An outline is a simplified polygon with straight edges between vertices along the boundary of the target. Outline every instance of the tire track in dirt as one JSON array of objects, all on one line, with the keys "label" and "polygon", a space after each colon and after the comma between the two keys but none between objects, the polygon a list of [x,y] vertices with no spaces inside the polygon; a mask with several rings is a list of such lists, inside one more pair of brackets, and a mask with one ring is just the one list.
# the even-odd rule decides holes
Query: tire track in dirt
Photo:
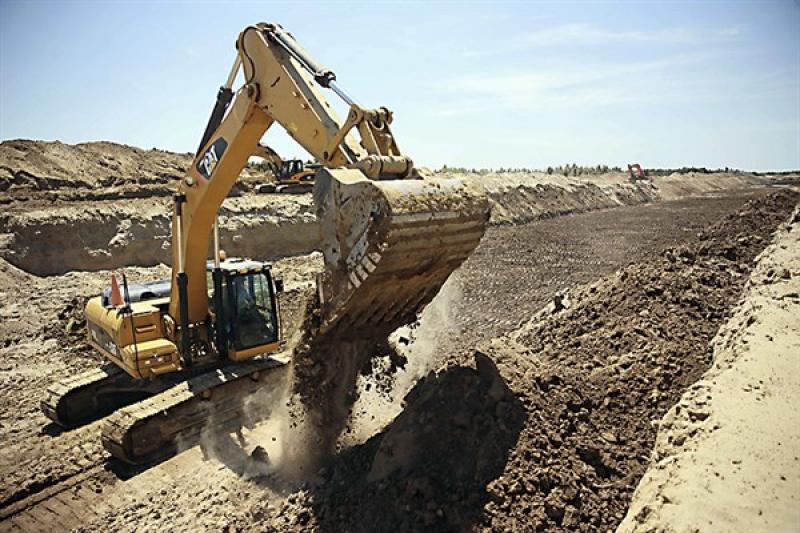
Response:
[{"label": "tire track in dirt", "polygon": [[451,355],[477,346],[481,341],[497,337],[513,330],[550,301],[558,291],[591,282],[626,265],[644,260],[666,248],[695,237],[697,233],[726,214],[739,209],[749,200],[769,193],[771,189],[751,189],[710,197],[695,198],[624,207],[554,218],[530,224],[489,228],[479,247],[455,274],[463,295],[454,312],[457,326],[440,345],[449,348],[444,355]]}]

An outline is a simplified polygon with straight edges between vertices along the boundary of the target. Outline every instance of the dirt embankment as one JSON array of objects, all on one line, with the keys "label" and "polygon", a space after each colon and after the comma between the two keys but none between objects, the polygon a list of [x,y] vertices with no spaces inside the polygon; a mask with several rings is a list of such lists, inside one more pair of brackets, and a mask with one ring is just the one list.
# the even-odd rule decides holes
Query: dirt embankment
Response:
[{"label": "dirt embankment", "polygon": [[[62,201],[89,201],[170,196],[174,190],[175,182],[183,177],[193,158],[193,153],[180,154],[156,149],[147,150],[111,142],[90,142],[71,145],[57,141],[51,142],[20,139],[0,142],[0,204],[25,202],[45,204]],[[249,168],[244,170],[234,193],[250,189],[253,184],[264,180],[264,174]]]},{"label": "dirt embankment", "polygon": [[[34,141],[7,141],[0,144],[0,197],[7,206],[0,218],[0,256],[22,269],[40,275],[59,274],[74,270],[111,269],[129,265],[150,266],[169,262],[170,213],[172,208],[169,196],[191,160],[191,154],[175,154],[154,149],[148,151],[107,142],[72,145]],[[629,184],[624,174],[572,178],[537,173],[463,174],[464,179],[477,181],[486,188],[492,207],[492,224],[516,224],[561,215],[719,190],[728,190],[762,184],[765,180],[745,175],[717,174],[699,179],[670,177],[660,181]],[[250,194],[254,184],[266,181],[266,176],[247,168],[221,212],[222,245],[230,254],[272,259],[310,252],[318,248],[318,231],[310,196],[260,195]]]},{"label": "dirt embankment", "polygon": [[[714,330],[698,324],[724,313],[740,271],[746,272],[748,258],[762,246],[788,200],[760,200],[741,217],[732,217],[698,241],[695,235],[723,214],[737,210],[750,198],[764,198],[764,190],[731,197],[667,202],[558,218],[535,225],[492,227],[478,250],[454,276],[464,295],[453,302],[453,323],[437,316],[435,330],[449,334],[432,343],[434,367],[446,360],[449,365],[425,379],[389,417],[378,417],[372,429],[308,480],[306,487],[276,494],[273,480],[246,476],[226,457],[248,455],[253,445],[271,443],[272,434],[255,435],[244,450],[232,441],[220,460],[194,452],[121,483],[105,466],[95,426],[51,436],[35,404],[46,384],[75,366],[95,364],[89,355],[64,351],[80,334],[61,336],[74,311],[69,299],[98,292],[108,280],[108,273],[82,272],[41,279],[9,268],[1,312],[11,319],[0,322],[0,334],[12,327],[13,342],[0,350],[7,371],[2,374],[6,396],[0,414],[0,436],[7,445],[0,455],[0,477],[7,481],[1,500],[46,498],[50,486],[73,480],[81,485],[76,503],[87,529],[131,530],[152,527],[186,529],[208,528],[365,530],[377,523],[393,528],[444,529],[451,523],[508,530],[534,528],[566,529],[571,516],[610,516],[585,523],[616,524],[613,511],[626,508],[619,496],[637,481],[612,475],[590,486],[592,466],[575,457],[574,446],[591,444],[624,467],[635,452],[646,463],[647,447],[636,442],[606,443],[595,426],[581,427],[585,413],[572,414],[569,401],[575,394],[602,396],[591,382],[577,380],[598,351],[598,360],[618,373],[619,393],[608,393],[610,405],[595,401],[586,408],[609,435],[628,435],[629,418],[659,418],[692,379],[664,380],[663,411],[639,400],[629,414],[615,398],[640,386],[640,370],[672,362],[676,373],[693,371],[697,351],[673,354],[667,340],[704,343],[693,334]],[[647,331],[650,326],[638,313],[663,307],[652,323],[689,304],[677,302],[684,286],[674,272],[664,279],[662,296],[644,296],[630,278],[611,277],[598,283],[595,293],[580,291],[571,297],[576,315],[565,312],[546,317],[540,332],[555,332],[550,347],[523,346],[517,350],[508,337],[482,350],[498,361],[499,372],[474,366],[473,347],[527,319],[560,287],[586,283],[634,261],[624,272],[660,273],[667,256],[658,251],[681,242],[709,245],[709,257],[700,254],[698,270],[682,259],[669,262],[690,281],[707,273],[709,263],[723,265],[721,286],[697,293],[710,304],[690,314],[688,324],[666,322],[634,355],[634,366],[624,357],[615,366],[605,350],[615,347],[604,343],[617,328],[637,339],[624,325],[630,322]],[[311,278],[307,258],[294,258],[275,265],[291,287],[303,288]],[[51,524],[65,512],[75,524],[74,508],[62,508],[54,513],[48,499],[16,517],[36,516]],[[609,327],[595,332],[580,309],[597,311]],[[560,501],[576,487],[586,504]],[[579,328],[578,340],[598,338],[581,351],[572,346]],[[161,268],[141,270],[142,277],[155,278],[166,272]],[[550,392],[536,391],[553,374],[564,382],[546,385]],[[548,517],[547,508],[556,517],[563,502],[562,526]],[[665,357],[646,357],[663,346],[669,351]],[[736,236],[767,236],[738,244]],[[569,433],[572,422],[581,428],[578,436]],[[465,495],[465,499],[447,500],[450,493]],[[24,309],[38,309],[29,322]],[[536,358],[546,361],[540,377]],[[735,251],[716,259],[730,245]],[[626,293],[637,303],[625,306]],[[617,346],[627,354],[627,341]]]},{"label": "dirt embankment", "polygon": [[[75,204],[57,204],[51,207],[24,209],[16,206],[0,216],[0,256],[24,270],[40,275],[60,274],[76,270],[102,270],[130,266],[152,266],[171,262],[171,204],[169,200],[143,199],[136,201],[99,202]],[[263,196],[246,196],[226,199],[220,212],[221,246],[231,254],[269,260],[310,252],[315,248],[309,244],[319,239],[310,196],[292,197],[275,202]]]},{"label": "dirt embankment", "polygon": [[255,505],[249,512],[271,518],[263,525],[281,530],[305,527],[331,531],[352,531],[484,528],[494,530],[608,530],[617,526],[625,514],[634,489],[647,467],[658,420],[712,364],[711,340],[741,293],[756,257],[769,242],[773,230],[794,209],[799,194],[786,191],[756,200],[684,245],[665,250],[659,257],[626,267],[614,275],[576,291],[560,303],[566,308],[549,308],[513,334],[484,345],[476,356],[475,370],[467,368],[464,356],[453,359],[452,365],[420,381],[406,397],[403,413],[369,441],[346,451],[324,469],[316,483],[291,497],[275,510]]},{"label": "dirt embankment", "polygon": [[800,359],[800,211],[796,210],[791,220],[780,228],[772,244],[765,250],[750,277],[744,299],[713,341],[713,366],[702,377],[661,420],[651,465],[638,487],[625,520],[618,531],[789,531],[800,526],[800,414],[797,409],[800,380],[797,370]]}]

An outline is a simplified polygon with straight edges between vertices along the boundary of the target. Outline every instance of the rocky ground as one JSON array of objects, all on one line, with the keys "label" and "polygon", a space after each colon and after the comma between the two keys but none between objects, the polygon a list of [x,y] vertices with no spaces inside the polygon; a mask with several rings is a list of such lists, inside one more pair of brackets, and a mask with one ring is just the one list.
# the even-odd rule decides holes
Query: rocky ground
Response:
[{"label": "rocky ground", "polygon": [[[51,380],[98,364],[83,342],[81,309],[85,298],[108,284],[109,271],[78,271],[46,276],[35,275],[0,259],[0,428],[0,529],[161,530],[165,529],[350,530],[610,530],[618,525],[627,511],[633,491],[649,465],[659,420],[712,364],[712,339],[733,309],[759,253],[769,244],[773,232],[800,200],[798,193],[751,187],[756,182],[718,180],[739,187],[725,191],[705,176],[703,197],[624,206],[701,187],[679,181],[656,183],[654,191],[598,183],[571,190],[580,201],[566,194],[575,183],[520,185],[504,175],[494,181],[495,204],[502,211],[478,248],[429,307],[417,328],[398,334],[410,340],[408,370],[397,375],[394,389],[387,392],[365,377],[359,384],[360,396],[340,452],[300,482],[259,466],[249,456],[260,445],[278,460],[288,430],[279,419],[245,432],[243,443],[224,435],[212,438],[153,468],[132,470],[110,461],[98,443],[98,424],[63,432],[48,424],[37,408],[41,393]],[[319,253],[285,258],[275,264],[289,288],[282,301],[287,331],[296,329],[307,290],[321,265]],[[36,210],[49,216],[41,198],[35,194],[25,201],[15,196],[8,204],[18,221]],[[133,281],[169,275],[167,266],[128,267],[124,270]],[[55,208],[81,210],[83,205],[58,197]],[[562,216],[555,215],[614,205],[618,207]],[[514,204],[515,190],[529,199]],[[259,202],[246,194],[235,201]]]}]

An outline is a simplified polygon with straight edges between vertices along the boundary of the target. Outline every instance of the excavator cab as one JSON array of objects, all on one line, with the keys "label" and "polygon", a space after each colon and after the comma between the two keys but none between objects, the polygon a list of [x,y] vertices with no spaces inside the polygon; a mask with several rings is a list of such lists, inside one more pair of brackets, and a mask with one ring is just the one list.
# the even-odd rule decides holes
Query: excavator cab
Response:
[{"label": "excavator cab", "polygon": [[313,178],[313,171],[306,171],[303,161],[298,159],[293,159],[291,160],[287,160],[283,162],[277,176],[279,181],[301,181]]},{"label": "excavator cab", "polygon": [[218,342],[222,342],[228,358],[239,361],[251,358],[256,355],[277,351],[280,347],[280,322],[277,295],[282,289],[282,282],[273,278],[270,264],[251,260],[233,258],[220,262],[221,284],[221,294],[217,296],[213,279],[214,264],[209,262],[207,279],[209,294],[209,308],[214,326],[217,331],[221,330],[222,335],[218,337]]}]

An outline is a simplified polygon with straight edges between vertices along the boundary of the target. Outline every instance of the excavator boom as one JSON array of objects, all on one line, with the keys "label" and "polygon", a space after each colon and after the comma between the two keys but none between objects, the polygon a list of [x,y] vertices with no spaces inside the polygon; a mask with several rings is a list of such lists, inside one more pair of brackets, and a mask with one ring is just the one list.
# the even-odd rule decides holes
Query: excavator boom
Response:
[{"label": "excavator boom", "polygon": [[[226,87],[222,88],[200,151],[181,186],[180,198],[185,198],[187,215],[173,223],[183,229],[173,232],[173,295],[187,295],[188,303],[174,297],[170,303],[170,316],[177,318],[178,330],[185,331],[206,320],[208,312],[205,273],[207,243],[217,210],[250,155],[259,151],[258,140],[271,125],[277,122],[324,167],[317,175],[314,191],[326,267],[320,286],[325,326],[344,325],[353,336],[359,328],[392,329],[410,321],[433,298],[451,272],[469,256],[483,234],[490,210],[483,190],[462,180],[421,177],[412,160],[400,151],[390,128],[394,116],[387,108],[367,109],[357,105],[336,83],[336,75],[316,61],[280,25],[263,23],[246,28],[239,36],[234,71],[241,64],[246,82],[237,92],[226,116],[219,114],[220,101],[225,106]],[[349,114],[343,122],[322,93],[327,87],[349,104]],[[181,304],[187,307],[186,322],[180,325]],[[180,284],[183,273],[188,287],[182,294]]]}]

